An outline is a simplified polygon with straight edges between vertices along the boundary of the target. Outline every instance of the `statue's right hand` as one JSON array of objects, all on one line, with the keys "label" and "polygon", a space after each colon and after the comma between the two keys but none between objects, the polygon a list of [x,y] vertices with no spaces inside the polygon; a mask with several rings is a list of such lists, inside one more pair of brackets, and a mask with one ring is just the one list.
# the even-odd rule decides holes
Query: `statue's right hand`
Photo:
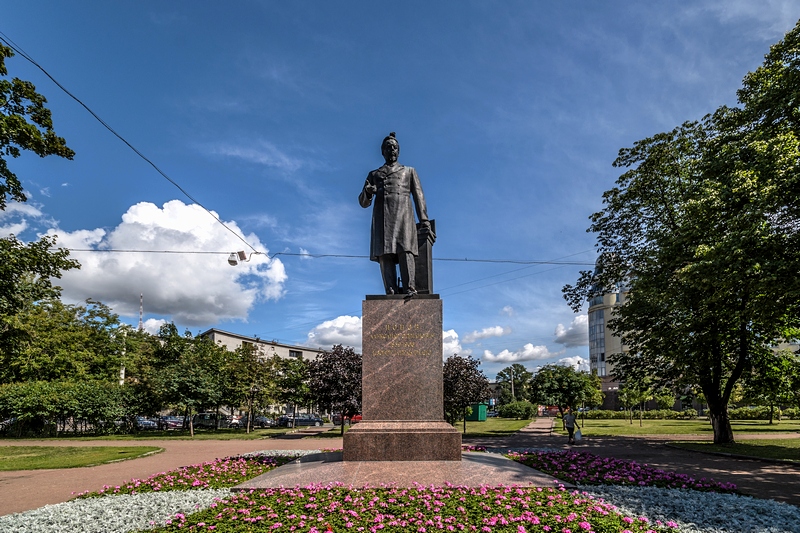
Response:
[{"label": "statue's right hand", "polygon": [[366,184],[364,188],[367,193],[371,196],[376,194],[377,190],[376,186],[372,184]]}]

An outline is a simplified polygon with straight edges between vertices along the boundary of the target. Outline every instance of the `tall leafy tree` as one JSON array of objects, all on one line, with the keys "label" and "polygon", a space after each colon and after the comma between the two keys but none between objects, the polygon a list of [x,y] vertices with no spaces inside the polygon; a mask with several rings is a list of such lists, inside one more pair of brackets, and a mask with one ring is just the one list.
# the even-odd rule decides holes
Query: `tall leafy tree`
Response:
[{"label": "tall leafy tree", "polygon": [[574,309],[581,300],[618,282],[628,283],[631,298],[617,310],[617,318],[609,323],[630,350],[612,357],[617,375],[624,379],[649,374],[677,390],[699,385],[708,404],[716,443],[734,441],[726,409],[739,380],[746,376],[762,374],[778,357],[770,347],[792,336],[800,320],[800,230],[799,114],[797,108],[797,82],[800,77],[800,24],[771,49],[760,68],[746,76],[738,96],[741,107],[719,109],[700,123],[688,123],[674,130],[636,143],[632,148],[622,150],[615,164],[628,169],[604,196],[605,210],[593,215],[590,230],[597,233],[599,251],[604,254],[604,269],[595,276],[584,272],[575,287],[565,286],[565,293]]},{"label": "tall leafy tree", "polygon": [[67,305],[58,300],[44,300],[28,306],[16,316],[26,335],[25,342],[12,352],[8,353],[2,370],[3,382],[37,380],[43,381],[95,379],[114,382],[119,379],[120,369],[124,365],[126,336],[130,328],[120,323],[118,316],[102,303],[89,300],[85,305]]},{"label": "tall leafy tree", "polygon": [[175,324],[165,324],[159,332],[159,345],[155,355],[157,359],[164,362],[158,375],[152,377],[165,403],[173,406],[186,413],[190,420],[190,431],[193,437],[194,431],[191,416],[201,410],[214,408],[218,410],[225,400],[226,384],[225,366],[230,352],[205,337],[195,338],[187,331],[183,336],[179,335]]},{"label": "tall leafy tree", "polygon": [[42,157],[53,155],[71,159],[75,153],[67,147],[64,139],[56,135],[53,126],[51,112],[45,105],[47,101],[44,96],[36,92],[36,88],[32,83],[15,77],[9,80],[5,59],[13,57],[14,53],[10,48],[0,43],[0,210],[4,210],[9,199],[19,202],[26,201],[21,182],[8,166],[6,157],[18,158],[24,150],[31,151]]},{"label": "tall leafy tree", "polygon": [[496,380],[501,388],[500,395],[500,403],[504,404],[516,401],[528,400],[528,390],[529,382],[533,374],[525,368],[522,364],[515,363],[510,366],[503,369],[496,374]]},{"label": "tall leafy tree", "polygon": [[[9,359],[19,355],[18,349],[27,341],[27,332],[20,324],[17,315],[27,306],[37,301],[48,298],[57,298],[60,294],[60,288],[52,284],[52,278],[60,278],[62,271],[80,267],[76,261],[68,259],[69,251],[62,249],[54,249],[56,240],[53,236],[42,237],[39,241],[25,244],[12,235],[0,240],[0,368],[8,368]],[[64,139],[55,134],[50,110],[45,106],[46,100],[30,82],[16,78],[8,79],[6,60],[14,55],[10,48],[0,44],[0,210],[4,210],[8,201],[26,202],[21,182],[8,165],[8,158],[17,158],[25,151],[30,151],[42,157],[53,155],[71,159],[75,153],[66,146]],[[0,379],[9,380],[18,379],[13,373],[6,372]]]},{"label": "tall leafy tree", "polygon": [[275,391],[275,382],[271,364],[256,347],[250,344],[244,344],[232,352],[228,353],[227,362],[224,369],[225,379],[224,403],[231,406],[244,406],[248,414],[246,429],[249,434],[255,414],[264,406],[268,404],[270,398],[274,397]]},{"label": "tall leafy tree", "polygon": [[443,386],[444,408],[445,417],[449,424],[453,424],[461,419],[464,423],[462,432],[466,433],[466,422],[467,410],[471,404],[487,401],[491,394],[488,384],[488,380],[479,368],[480,362],[470,356],[464,357],[453,355],[446,359],[443,366]]},{"label": "tall leafy tree", "polygon": [[596,381],[590,374],[576,370],[570,366],[553,364],[542,367],[530,380],[530,397],[533,402],[545,405],[553,405],[557,406],[562,416],[567,408],[575,409],[584,403],[593,400],[596,390]]},{"label": "tall leafy tree", "polygon": [[293,416],[296,416],[298,406],[308,404],[311,400],[311,390],[309,386],[309,364],[305,359],[289,358],[282,358],[276,355],[271,360],[275,372],[276,398],[279,402],[283,403],[292,407]]},{"label": "tall leafy tree", "polygon": [[800,357],[788,350],[782,350],[774,357],[769,357],[767,361],[754,367],[743,379],[743,401],[752,404],[768,406],[770,410],[770,424],[773,424],[775,406],[790,405],[794,403],[796,394],[800,394],[795,388],[800,380]]},{"label": "tall leafy tree", "polygon": [[362,407],[362,356],[354,351],[353,348],[340,345],[335,345],[330,351],[318,353],[317,359],[309,362],[309,389],[312,400],[319,405],[328,408],[331,412],[342,413],[340,433],[344,434],[344,420],[360,412]]}]

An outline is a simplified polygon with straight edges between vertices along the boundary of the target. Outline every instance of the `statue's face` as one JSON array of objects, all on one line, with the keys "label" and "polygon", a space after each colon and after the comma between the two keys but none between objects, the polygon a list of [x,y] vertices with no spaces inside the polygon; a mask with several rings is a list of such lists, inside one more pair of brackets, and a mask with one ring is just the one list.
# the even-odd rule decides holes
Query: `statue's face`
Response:
[{"label": "statue's face", "polygon": [[399,144],[395,141],[389,141],[385,142],[382,148],[382,153],[385,160],[387,164],[396,162],[398,160],[399,152]]}]

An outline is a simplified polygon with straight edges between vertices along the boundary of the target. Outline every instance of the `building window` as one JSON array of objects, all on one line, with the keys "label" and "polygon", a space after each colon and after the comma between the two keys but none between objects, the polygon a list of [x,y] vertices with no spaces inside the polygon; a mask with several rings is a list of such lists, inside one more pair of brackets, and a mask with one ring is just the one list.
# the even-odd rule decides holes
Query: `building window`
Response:
[{"label": "building window", "polygon": [[289,356],[293,358],[298,358],[298,359],[302,358],[302,351],[290,350],[289,351]]}]

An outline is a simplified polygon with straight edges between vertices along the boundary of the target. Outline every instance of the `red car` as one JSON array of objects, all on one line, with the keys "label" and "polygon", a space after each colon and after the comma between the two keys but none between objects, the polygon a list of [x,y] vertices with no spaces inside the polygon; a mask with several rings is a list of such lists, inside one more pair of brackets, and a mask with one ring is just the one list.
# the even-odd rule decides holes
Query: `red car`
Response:
[{"label": "red car", "polygon": [[[351,425],[356,423],[362,420],[362,414],[357,414],[349,418],[345,418],[345,424]],[[340,425],[342,421],[342,414],[334,414],[332,417],[332,421],[334,425]]]}]

